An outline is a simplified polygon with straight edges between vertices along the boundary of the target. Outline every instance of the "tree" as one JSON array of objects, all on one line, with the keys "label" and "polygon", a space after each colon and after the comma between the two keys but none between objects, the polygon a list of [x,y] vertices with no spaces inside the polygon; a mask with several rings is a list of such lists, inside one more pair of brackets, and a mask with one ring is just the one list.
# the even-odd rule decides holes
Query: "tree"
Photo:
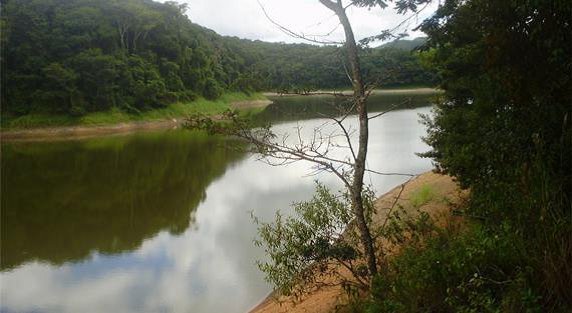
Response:
[{"label": "tree", "polygon": [[[353,178],[349,181],[344,182],[349,188],[352,208],[356,216],[356,220],[367,259],[369,273],[373,276],[377,274],[377,264],[373,240],[366,221],[362,191],[363,191],[363,179],[366,167],[366,158],[367,154],[369,133],[368,126],[367,96],[360,66],[360,61],[358,55],[358,49],[352,28],[346,13],[346,9],[341,0],[334,2],[327,0],[320,0],[321,3],[336,14],[343,27],[345,35],[345,46],[348,60],[350,67],[351,79],[353,90],[353,99],[357,112],[359,123],[359,134],[357,155],[351,147],[354,162],[353,167]],[[363,1],[362,1],[361,5],[372,5]],[[348,145],[352,147],[351,143],[348,139]],[[360,6],[360,1],[355,3]]]},{"label": "tree", "polygon": [[[351,96],[335,93],[331,95],[347,99],[346,105],[341,107],[337,115],[327,117],[340,128],[338,134],[323,134],[320,129],[315,130],[313,138],[309,143],[303,141],[298,128],[298,144],[288,144],[286,136],[280,142],[269,126],[252,129],[250,123],[241,118],[234,112],[229,112],[226,117],[233,123],[221,125],[208,118],[197,117],[190,120],[189,127],[206,129],[212,132],[228,134],[245,139],[253,145],[253,150],[265,156],[280,160],[276,165],[303,160],[314,163],[316,172],[323,171],[333,173],[341,180],[346,189],[346,195],[359,235],[360,248],[363,252],[367,268],[366,277],[371,278],[378,274],[378,263],[376,247],[368,222],[366,201],[364,197],[364,175],[366,171],[366,162],[369,135],[368,124],[369,120],[382,115],[388,111],[368,117],[367,99],[373,89],[373,85],[366,86],[360,63],[359,48],[346,12],[348,6],[369,7],[379,6],[383,8],[387,6],[386,1],[353,0],[346,3],[341,0],[318,0],[321,4],[333,12],[337,17],[344,31],[345,39],[343,43],[345,61],[353,92]],[[335,158],[328,152],[338,145],[333,142],[334,137],[343,137],[350,155],[344,159]],[[345,120],[354,112],[358,117],[357,145],[352,142],[353,132],[344,125]],[[429,2],[426,0],[401,0],[395,2],[398,9],[405,5],[403,11],[416,10],[417,4]],[[318,41],[293,32],[268,18],[285,32],[293,36],[314,42],[331,44],[331,41]],[[318,201],[310,205],[320,210],[323,205]],[[276,255],[282,255],[285,251],[277,250]],[[289,258],[278,262],[291,262]],[[280,233],[282,228],[273,228]],[[337,238],[327,238],[331,241]],[[270,242],[272,246],[277,242]]]},{"label": "tree", "polygon": [[480,216],[495,236],[507,229],[521,239],[514,244],[521,246],[531,272],[523,274],[542,298],[548,312],[572,303],[569,290],[572,279],[570,249],[571,245],[572,145],[572,45],[572,6],[570,1],[526,1],[447,0],[434,16],[424,22],[421,28],[429,35],[429,59],[442,79],[441,88],[445,91],[443,99],[437,105],[433,119],[426,118],[429,129],[426,141],[434,149],[424,155],[433,158],[442,170],[456,177],[464,187],[470,187],[472,192],[470,214]]},{"label": "tree", "polygon": [[[1,66],[6,88],[2,89],[2,113],[15,116],[31,113],[49,113],[73,115],[117,108],[133,112],[157,108],[176,101],[189,101],[199,96],[215,98],[225,91],[249,92],[253,91],[287,89],[311,90],[321,88],[345,88],[350,86],[343,66],[339,61],[342,56],[339,47],[328,46],[322,47],[306,44],[291,44],[271,43],[224,37],[191,22],[185,15],[186,6],[170,2],[161,3],[144,0],[99,1],[93,0],[22,0],[3,3],[0,21],[2,49]],[[67,86],[74,90],[77,106],[62,106],[53,92],[54,84],[46,83],[43,69],[56,62],[79,76]],[[392,62],[382,63],[366,62],[364,71],[375,77],[385,72],[384,68],[395,68]],[[134,83],[135,72],[147,72],[153,82]],[[421,76],[416,72],[424,72],[419,65],[412,63],[414,69],[407,78]],[[389,84],[413,82],[409,79],[390,79],[384,81]],[[134,59],[145,69],[131,68]],[[396,54],[402,58],[409,53],[404,51]],[[139,93],[143,88],[150,97]],[[426,78],[420,82],[430,82]],[[390,59],[399,59],[391,55]]]},{"label": "tree", "polygon": [[[258,262],[258,266],[266,275],[268,280],[273,283],[280,294],[292,296],[298,298],[316,287],[340,285],[347,290],[355,288],[369,290],[369,278],[367,265],[363,264],[363,254],[359,246],[360,238],[355,228],[347,228],[356,218],[355,212],[351,210],[351,197],[347,192],[342,194],[334,194],[322,184],[316,181],[316,192],[311,200],[293,204],[295,213],[291,216],[284,216],[278,211],[273,222],[269,223],[263,222],[254,216],[254,221],[258,225],[260,238],[254,241],[256,245],[264,248],[270,259],[269,262]],[[369,225],[371,225],[371,215],[373,211],[374,193],[368,189],[363,194],[365,213]]]}]

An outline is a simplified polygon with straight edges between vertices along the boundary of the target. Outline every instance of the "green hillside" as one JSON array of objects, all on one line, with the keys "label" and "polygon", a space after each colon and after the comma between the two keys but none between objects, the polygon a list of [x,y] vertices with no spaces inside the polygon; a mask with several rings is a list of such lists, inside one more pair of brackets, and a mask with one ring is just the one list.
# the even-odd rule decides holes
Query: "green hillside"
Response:
[{"label": "green hillside", "polygon": [[[32,114],[83,116],[90,113],[116,109],[132,114],[164,108],[175,102],[190,102],[199,98],[216,99],[224,93],[293,89],[343,88],[350,86],[343,65],[340,47],[322,47],[304,44],[269,43],[221,36],[210,30],[193,23],[186,17],[187,7],[173,2],[160,3],[148,0],[22,0],[7,2],[2,6],[2,69],[4,84],[1,94],[3,119]],[[403,51],[388,51],[372,49],[363,52],[363,70],[370,80],[380,82],[383,86],[410,85],[427,85],[435,82],[435,76],[422,68],[416,55]]]}]

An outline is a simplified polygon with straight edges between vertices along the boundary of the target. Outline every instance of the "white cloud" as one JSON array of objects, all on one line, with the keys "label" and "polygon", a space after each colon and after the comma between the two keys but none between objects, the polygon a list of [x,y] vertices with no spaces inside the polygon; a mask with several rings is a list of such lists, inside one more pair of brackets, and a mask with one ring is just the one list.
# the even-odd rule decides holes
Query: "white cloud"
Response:
[{"label": "white cloud", "polygon": [[[189,4],[188,15],[193,22],[212,29],[222,35],[274,42],[300,42],[303,40],[292,38],[281,31],[266,18],[257,0],[180,0]],[[316,0],[260,0],[270,17],[275,21],[291,30],[309,35],[321,35],[329,33],[338,23],[333,13],[323,6]],[[383,10],[379,8],[369,9],[351,7],[347,11],[358,39],[377,34],[384,29],[393,28],[407,17],[396,13],[390,8]],[[438,4],[438,0],[429,6],[416,18],[410,20],[401,30],[410,29],[434,12]],[[332,41],[339,41],[343,39],[343,31],[340,26],[327,38]],[[411,37],[422,36],[421,32],[412,32]]]}]

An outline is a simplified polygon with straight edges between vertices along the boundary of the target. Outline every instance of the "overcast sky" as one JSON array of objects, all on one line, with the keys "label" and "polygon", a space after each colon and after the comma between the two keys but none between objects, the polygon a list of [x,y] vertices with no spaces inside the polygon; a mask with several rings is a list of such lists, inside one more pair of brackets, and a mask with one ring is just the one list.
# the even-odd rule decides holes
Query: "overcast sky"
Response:
[{"label": "overcast sky", "polygon": [[[331,11],[321,5],[318,0],[178,0],[189,5],[188,15],[193,22],[209,28],[222,35],[274,42],[301,42],[302,40],[290,37],[282,32],[266,18],[258,2],[262,4],[271,18],[282,25],[294,31],[308,35],[322,35],[333,31],[338,23],[337,19]],[[360,8],[348,8],[348,14],[358,40],[365,37],[377,34],[382,30],[395,27],[409,15],[397,15],[390,6],[384,10],[377,8],[371,10]],[[436,0],[415,19],[411,19],[407,26],[412,29],[435,11],[438,5],[438,0]],[[332,41],[341,41],[343,37],[343,29],[339,26],[328,38]],[[410,32],[410,38],[422,36],[422,32]],[[407,27],[403,27],[399,30],[404,31]]]}]

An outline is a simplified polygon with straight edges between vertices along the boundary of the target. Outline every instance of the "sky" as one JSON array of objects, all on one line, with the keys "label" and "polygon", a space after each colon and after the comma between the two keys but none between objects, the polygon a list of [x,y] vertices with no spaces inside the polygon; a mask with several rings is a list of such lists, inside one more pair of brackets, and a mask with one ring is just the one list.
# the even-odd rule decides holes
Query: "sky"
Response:
[{"label": "sky", "polygon": [[[342,26],[337,27],[338,21],[331,11],[320,4],[318,0],[178,0],[179,3],[187,3],[189,7],[187,14],[192,21],[213,30],[222,35],[273,42],[305,42],[301,39],[294,38],[282,32],[277,26],[273,25],[265,15],[261,7],[264,7],[270,18],[281,25],[299,33],[321,40],[326,39],[330,41],[342,41],[344,37]],[[383,10],[379,7],[371,9],[349,7],[348,14],[357,40],[377,34],[382,30],[393,28],[410,15],[397,15],[391,6]],[[400,28],[400,32],[413,28],[435,11],[440,0],[435,0],[417,16]],[[410,39],[424,35],[422,32],[410,32]],[[327,37],[321,36],[333,32]]]}]

